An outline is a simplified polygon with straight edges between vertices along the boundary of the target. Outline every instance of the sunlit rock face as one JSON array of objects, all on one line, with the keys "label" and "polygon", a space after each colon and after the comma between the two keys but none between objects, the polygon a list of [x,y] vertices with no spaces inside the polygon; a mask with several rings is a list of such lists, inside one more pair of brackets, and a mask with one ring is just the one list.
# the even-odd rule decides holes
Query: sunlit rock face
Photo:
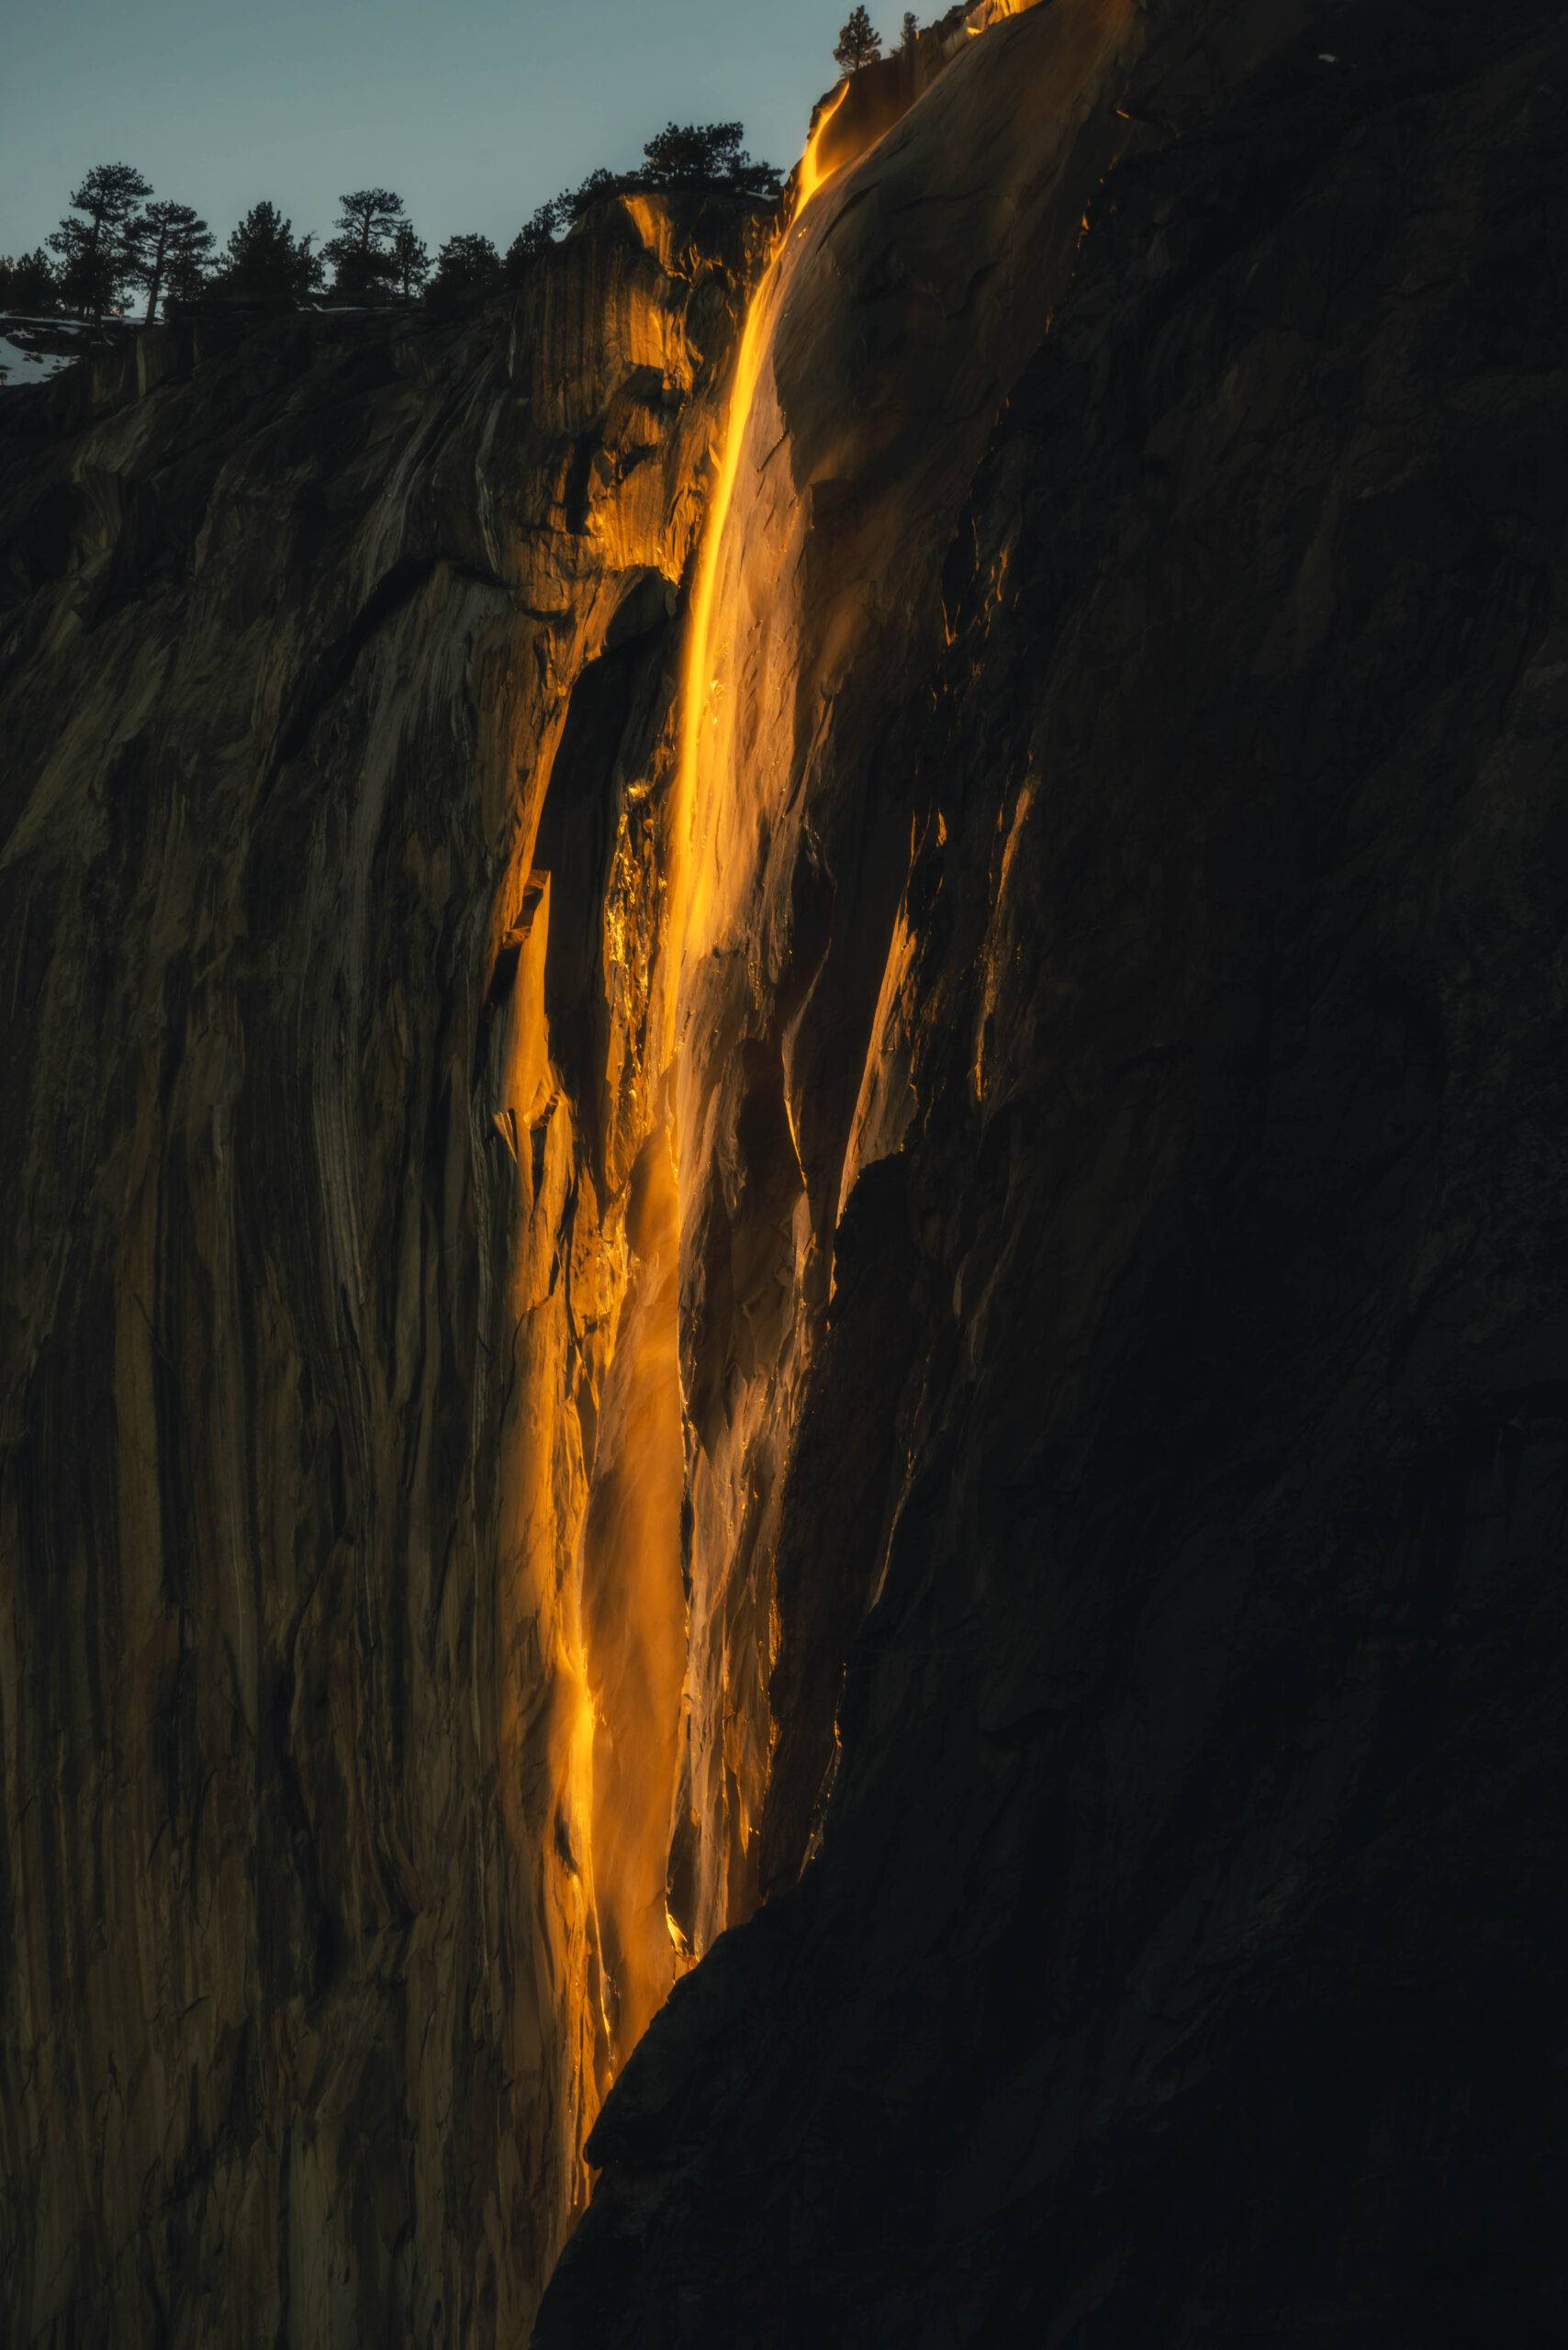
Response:
[{"label": "sunlit rock face", "polygon": [[[907,891],[920,840],[900,766],[890,680],[919,677],[941,618],[940,565],[968,480],[1022,354],[1038,336],[1041,271],[1063,272],[1079,233],[1081,185],[1109,162],[1126,131],[1101,99],[1130,43],[1131,12],[1120,0],[1065,0],[1048,25],[1011,23],[958,59],[857,166],[855,123],[834,116],[823,146],[834,173],[797,221],[760,296],[767,341],[720,552],[685,877],[680,970],[678,1125],[692,1542],[687,1819],[697,1849],[692,1930],[700,1943],[756,1900],[766,1856],[756,1812],[778,1739],[792,1796],[820,1793],[832,1759],[831,1712],[769,1696],[783,1631],[773,1565],[805,1373],[826,1326],[837,1220],[863,1169],[897,1153],[913,1113],[907,1002],[913,943]],[[883,1443],[845,1463],[850,1477],[887,1475]]]},{"label": "sunlit rock face", "polygon": [[[579,2150],[606,2082],[675,1974],[662,1894],[684,1668],[672,1176],[646,1090],[644,1043],[664,882],[655,835],[678,666],[677,597],[700,516],[714,402],[763,232],[744,207],[616,205],[537,271],[518,302],[461,328],[279,326],[73,434],[31,399],[4,453],[6,726],[0,930],[8,942],[0,1160],[6,1212],[0,1494],[0,1710],[6,1801],[0,1863],[0,2334],[16,2343],[516,2343],[585,2181]],[[652,1326],[671,1363],[662,1388],[615,1368],[619,1338]],[[626,1487],[650,1485],[656,1556],[625,1554]]]},{"label": "sunlit rock face", "polygon": [[460,326],[280,325],[228,354],[174,337],[80,391],[14,396],[0,449],[6,766],[0,793],[2,1327],[0,1331],[0,2332],[23,2344],[517,2344],[599,2168],[537,2322],[544,2350],[1538,2340],[1568,2303],[1555,2245],[1562,1725],[1564,937],[1560,818],[1564,36],[1522,3],[1478,55],[1473,12],[1433,5],[989,0],[867,77],[825,118],[789,233],[718,200],[613,204],[502,307]]},{"label": "sunlit rock face", "polygon": [[[1129,9],[1058,3],[980,36],[862,161],[845,156],[784,262],[722,562],[682,981],[679,1145],[692,1532],[690,1779],[698,1898],[744,1864],[767,1904],[679,1984],[613,2089],[589,2148],[602,2177],[543,2303],[542,2347],[1314,2344],[1549,2339],[1566,2311],[1557,2042],[1562,1941],[1566,1261],[1555,1237],[1568,1154],[1562,773],[1564,36],[1552,10],[1390,6]],[[701,1652],[735,1630],[726,1750],[701,1716]],[[756,1840],[722,1807],[750,1740],[773,1742]]]}]

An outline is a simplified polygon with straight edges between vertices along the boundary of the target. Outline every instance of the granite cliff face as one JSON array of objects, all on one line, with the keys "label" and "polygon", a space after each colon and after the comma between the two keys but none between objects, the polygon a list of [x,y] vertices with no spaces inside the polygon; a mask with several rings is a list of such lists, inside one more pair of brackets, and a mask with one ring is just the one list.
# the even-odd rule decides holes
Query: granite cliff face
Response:
[{"label": "granite cliff face", "polygon": [[[418,331],[281,325],[229,353],[162,350],[85,420],[28,394],[0,453],[8,734],[0,876],[7,953],[1,1494],[0,2304],[21,2342],[516,2343],[554,2266],[534,2338],[556,2345],[1529,2342],[1562,2327],[1561,2084],[1568,979],[1561,834],[1567,40],[1553,12],[1365,0],[1346,7],[1053,0],[957,17],[819,125],[816,189],[766,271],[769,225],[721,200],[625,199],[545,261],[511,311]],[[711,617],[694,632],[711,484]]]},{"label": "granite cliff face", "polygon": [[[3,1707],[6,1765],[3,2277],[14,2341],[516,2340],[583,2187],[580,2143],[622,2043],[591,1876],[593,1707],[615,1662],[613,1593],[579,1570],[615,1330],[658,1265],[636,1206],[646,972],[661,890],[649,793],[671,718],[674,615],[724,361],[761,230],[743,207],[630,200],[541,267],[511,315],[420,331],[285,323],[73,433],[17,432],[7,453],[6,1027]],[[645,1613],[680,1617],[678,1545]]]}]

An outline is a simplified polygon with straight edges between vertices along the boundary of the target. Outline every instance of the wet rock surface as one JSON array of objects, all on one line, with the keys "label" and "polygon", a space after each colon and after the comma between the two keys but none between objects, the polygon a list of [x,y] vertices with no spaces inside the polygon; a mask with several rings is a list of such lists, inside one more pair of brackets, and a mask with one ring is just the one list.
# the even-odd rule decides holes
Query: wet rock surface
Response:
[{"label": "wet rock surface", "polygon": [[[808,780],[815,859],[844,874],[835,772],[862,824],[914,842],[902,902],[913,941],[881,1034],[915,1098],[899,1149],[852,1185],[836,1237],[836,1293],[802,1386],[779,1532],[776,1751],[759,1865],[771,1901],[680,1985],[612,2092],[589,2147],[603,2177],[544,2301],[540,2344],[1442,2343],[1552,2339],[1568,2305],[1554,2211],[1562,2194],[1564,1389],[1563,535],[1562,34],[1547,13],[1375,6],[1210,20],[1237,48],[1199,57],[1157,22],[1118,98],[1139,135],[1060,193],[1082,229],[1063,268],[1043,235],[1036,337],[951,520],[927,501],[942,591],[888,668],[835,701]],[[876,196],[877,158],[822,200],[820,298],[843,299],[877,379],[901,386],[899,325],[834,255]],[[780,365],[783,425],[809,446],[821,385]],[[871,467],[835,487],[822,535],[886,490]],[[834,934],[872,918],[872,893],[839,888]],[[861,605],[895,593],[873,557],[854,574]]]},{"label": "wet rock surface", "polygon": [[543,2350],[1551,2341],[1568,2315],[1561,2210],[1568,1120],[1562,824],[1567,40],[1551,8],[1051,1],[880,81],[842,143],[785,256],[721,569],[709,746],[691,808],[672,806],[681,608],[758,220],[714,201],[624,200],[546,262],[512,308],[442,327],[286,321],[222,349],[187,336],[66,400],[16,393],[0,418],[4,1294],[0,1345],[0,2311],[19,2343],[517,2343],[598,2169],[537,2321]]}]

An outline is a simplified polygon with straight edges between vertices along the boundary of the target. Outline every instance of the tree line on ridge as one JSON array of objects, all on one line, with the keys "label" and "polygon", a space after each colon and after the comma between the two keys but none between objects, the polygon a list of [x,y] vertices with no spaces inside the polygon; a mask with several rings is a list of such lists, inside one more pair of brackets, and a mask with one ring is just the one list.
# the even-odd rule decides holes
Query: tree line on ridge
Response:
[{"label": "tree line on ridge", "polygon": [[[740,121],[684,126],[672,121],[645,143],[641,164],[626,172],[600,168],[537,208],[502,253],[488,236],[454,234],[432,256],[395,190],[371,186],[342,195],[334,234],[319,248],[269,200],[256,202],[231,231],[220,252],[208,223],[185,203],[155,196],[152,184],[124,162],[94,166],[73,192],[65,216],[44,245],[15,257],[0,254],[0,310],[34,314],[64,311],[93,321],[135,310],[149,322],[174,308],[214,297],[300,305],[321,294],[350,305],[427,300],[436,307],[517,282],[532,262],[607,196],[637,189],[711,185],[765,199],[777,197],[782,179],[778,169],[748,155]],[[834,55],[844,73],[857,72],[882,53],[865,6],[856,6],[841,31]],[[913,49],[919,28],[913,13],[904,14],[901,47]]]}]

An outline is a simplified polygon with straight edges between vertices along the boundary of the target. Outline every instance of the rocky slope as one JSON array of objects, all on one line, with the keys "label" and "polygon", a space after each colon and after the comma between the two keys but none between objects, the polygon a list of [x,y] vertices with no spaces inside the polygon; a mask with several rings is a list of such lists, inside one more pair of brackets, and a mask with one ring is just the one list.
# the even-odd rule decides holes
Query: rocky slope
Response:
[{"label": "rocky slope", "polygon": [[[1561,829],[1566,35],[1525,0],[1487,25],[1459,6],[991,0],[856,91],[821,131],[822,185],[760,284],[740,406],[725,404],[766,227],[722,202],[623,201],[543,263],[511,312],[441,329],[283,324],[230,352],[161,350],[91,418],[17,393],[0,420],[8,762],[0,836],[7,971],[0,1413],[0,2306],[22,2343],[517,2343],[598,2166],[537,2324],[556,2345],[1529,2342],[1560,2333],[1562,1697],[1564,972]],[[681,693],[702,507],[734,431],[693,695]]]}]

